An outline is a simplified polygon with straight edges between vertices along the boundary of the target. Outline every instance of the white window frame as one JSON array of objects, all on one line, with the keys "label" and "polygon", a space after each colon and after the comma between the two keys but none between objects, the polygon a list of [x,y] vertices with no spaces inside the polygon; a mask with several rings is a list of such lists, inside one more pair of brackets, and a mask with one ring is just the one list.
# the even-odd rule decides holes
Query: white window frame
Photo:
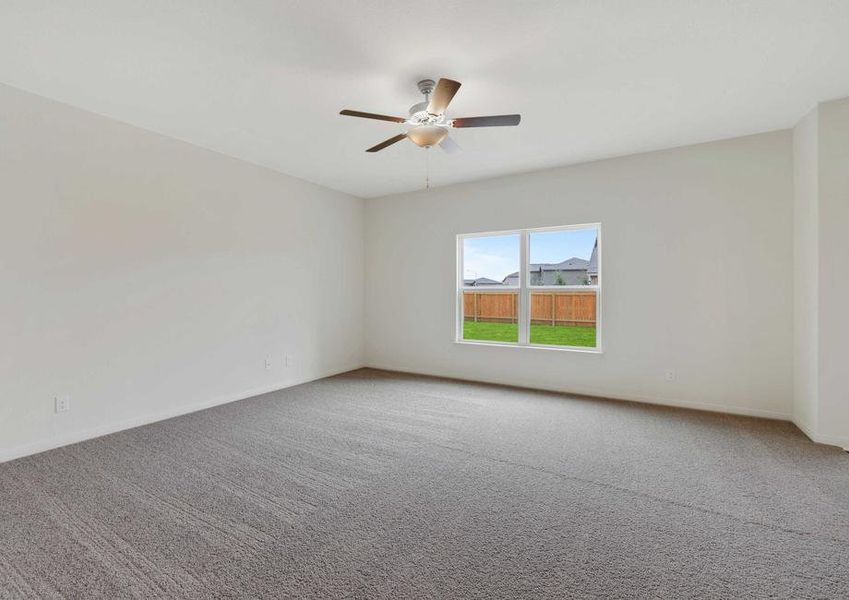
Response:
[{"label": "white window frame", "polygon": [[[455,343],[464,344],[504,347],[555,350],[602,354],[602,231],[601,222],[571,225],[461,234],[457,235],[455,306]],[[592,285],[551,285],[531,286],[529,270],[529,243],[531,233],[562,231],[596,228],[597,236],[597,260],[598,274],[597,283]],[[530,291],[566,291],[568,290],[588,291],[593,289],[596,293],[596,347],[530,344]],[[463,256],[465,240],[471,238],[514,235],[519,235],[519,285],[478,288],[464,285],[464,267]],[[463,339],[463,292],[472,288],[479,293],[495,293],[510,290],[518,290],[518,342],[503,342]]]}]

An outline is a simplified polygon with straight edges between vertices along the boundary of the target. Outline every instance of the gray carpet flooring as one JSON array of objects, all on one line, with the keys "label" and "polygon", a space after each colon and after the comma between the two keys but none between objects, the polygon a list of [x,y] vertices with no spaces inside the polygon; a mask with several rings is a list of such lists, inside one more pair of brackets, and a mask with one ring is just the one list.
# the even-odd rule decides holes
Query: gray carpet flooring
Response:
[{"label": "gray carpet flooring", "polygon": [[812,444],[791,424],[366,370],[361,370],[70,446],[0,465],[0,598],[849,598],[849,456],[836,448]]}]

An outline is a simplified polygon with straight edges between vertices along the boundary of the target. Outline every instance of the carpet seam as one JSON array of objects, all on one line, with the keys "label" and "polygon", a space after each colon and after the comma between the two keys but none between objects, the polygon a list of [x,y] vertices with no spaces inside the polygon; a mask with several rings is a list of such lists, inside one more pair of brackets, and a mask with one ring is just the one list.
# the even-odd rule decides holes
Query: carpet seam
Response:
[{"label": "carpet seam", "polygon": [[466,449],[436,444],[431,444],[434,446],[499,463],[543,473],[560,479],[574,481],[626,493],[659,502],[707,514],[731,519],[746,525],[752,525],[772,530],[803,536],[808,536],[844,545],[849,544],[849,540],[819,535],[813,532],[784,527],[777,525],[746,519],[729,513],[725,513],[670,499],[656,496],[621,486],[591,479],[568,475],[535,466],[474,452]]}]

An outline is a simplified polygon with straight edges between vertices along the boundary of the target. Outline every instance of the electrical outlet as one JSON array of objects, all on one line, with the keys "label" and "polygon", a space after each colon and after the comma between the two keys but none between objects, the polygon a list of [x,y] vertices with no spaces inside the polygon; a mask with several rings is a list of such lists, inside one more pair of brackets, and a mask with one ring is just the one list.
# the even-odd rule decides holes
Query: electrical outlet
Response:
[{"label": "electrical outlet", "polygon": [[265,359],[265,369],[267,370],[271,370],[273,366],[273,360],[271,356],[267,356]]},{"label": "electrical outlet", "polygon": [[669,382],[675,381],[676,378],[676,374],[674,370],[668,369],[665,373],[665,379],[668,383]]},{"label": "electrical outlet", "polygon": [[56,413],[66,412],[70,410],[70,397],[67,395],[61,395],[54,398],[55,405],[54,406]]}]

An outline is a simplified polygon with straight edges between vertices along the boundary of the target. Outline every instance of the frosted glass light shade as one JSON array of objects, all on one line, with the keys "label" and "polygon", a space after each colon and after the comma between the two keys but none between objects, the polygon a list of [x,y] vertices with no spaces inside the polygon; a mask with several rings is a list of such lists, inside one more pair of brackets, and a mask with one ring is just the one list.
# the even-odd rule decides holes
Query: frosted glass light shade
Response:
[{"label": "frosted glass light shade", "polygon": [[423,147],[438,145],[447,135],[447,129],[443,127],[432,125],[421,125],[411,129],[407,133],[407,137],[416,144]]}]

